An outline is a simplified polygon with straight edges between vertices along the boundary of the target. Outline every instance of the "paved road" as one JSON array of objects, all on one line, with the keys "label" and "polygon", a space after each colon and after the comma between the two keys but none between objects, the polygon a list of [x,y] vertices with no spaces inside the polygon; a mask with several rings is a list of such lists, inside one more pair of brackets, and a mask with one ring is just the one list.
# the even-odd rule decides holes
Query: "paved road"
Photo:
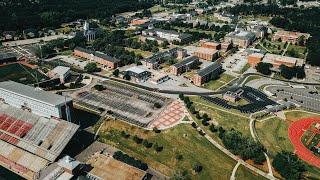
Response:
[{"label": "paved road", "polygon": [[[239,79],[228,87],[224,88],[223,90],[208,92],[188,91],[168,90],[160,90],[156,88],[146,87],[146,86],[135,84],[137,83],[127,81],[120,79],[109,77],[110,80],[116,81],[120,83],[124,83],[124,84],[133,86],[146,90],[154,92],[169,94],[178,94],[182,93],[186,95],[212,95],[223,94],[228,91],[238,88],[246,79],[247,77],[252,76],[259,76],[264,77],[289,83],[293,84],[308,85],[319,85],[320,87],[320,83],[314,83],[298,82],[287,80],[282,80],[280,79],[267,76],[257,73],[249,73],[242,75]],[[98,74],[93,74],[96,76],[103,78],[109,78]]]}]

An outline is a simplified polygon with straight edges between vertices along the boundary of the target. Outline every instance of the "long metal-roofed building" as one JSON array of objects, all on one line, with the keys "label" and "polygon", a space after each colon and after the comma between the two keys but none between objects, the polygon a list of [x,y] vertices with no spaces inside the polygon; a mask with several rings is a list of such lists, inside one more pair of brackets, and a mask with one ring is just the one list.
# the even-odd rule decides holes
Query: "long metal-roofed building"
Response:
[{"label": "long metal-roofed building", "polygon": [[4,82],[0,82],[0,100],[12,106],[19,108],[26,109],[35,114],[38,115],[49,118],[53,117],[57,118],[61,118],[71,120],[70,112],[72,107],[72,99],[70,98],[59,95],[45,91],[41,90],[41,89],[22,84],[12,81],[6,81]]},{"label": "long metal-roofed building", "polygon": [[54,118],[46,118],[30,113],[29,111],[14,107],[4,103],[0,102],[0,165],[17,174],[27,179],[36,179],[40,171],[56,160],[76,132],[79,126],[70,122]]},{"label": "long metal-roofed building", "polygon": [[200,86],[204,83],[209,81],[214,78],[218,76],[222,71],[223,70],[222,67],[221,63],[217,62],[213,62],[208,66],[204,68],[199,70],[196,75],[194,75],[193,79],[193,83],[198,86]]}]

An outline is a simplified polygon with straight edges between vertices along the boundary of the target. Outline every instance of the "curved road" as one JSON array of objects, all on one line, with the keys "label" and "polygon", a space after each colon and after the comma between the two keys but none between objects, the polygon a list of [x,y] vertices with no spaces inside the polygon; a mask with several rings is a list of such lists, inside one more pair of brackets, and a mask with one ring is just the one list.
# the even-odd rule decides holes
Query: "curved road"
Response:
[{"label": "curved road", "polygon": [[284,80],[272,77],[267,76],[262,74],[256,73],[248,73],[243,75],[236,81],[236,82],[229,87],[226,88],[222,90],[209,92],[201,92],[189,91],[161,90],[157,88],[146,87],[146,86],[141,85],[128,81],[123,80],[118,78],[108,77],[103,76],[98,74],[93,74],[91,75],[97,76],[101,78],[108,78],[108,79],[129,85],[139,88],[149,91],[162,93],[167,94],[178,94],[182,93],[186,95],[199,95],[201,96],[223,94],[228,91],[235,89],[243,85],[241,84],[250,76],[259,76],[276,80],[280,81],[294,84],[307,85],[315,85],[320,86],[320,83],[316,83],[298,82],[288,80]]}]

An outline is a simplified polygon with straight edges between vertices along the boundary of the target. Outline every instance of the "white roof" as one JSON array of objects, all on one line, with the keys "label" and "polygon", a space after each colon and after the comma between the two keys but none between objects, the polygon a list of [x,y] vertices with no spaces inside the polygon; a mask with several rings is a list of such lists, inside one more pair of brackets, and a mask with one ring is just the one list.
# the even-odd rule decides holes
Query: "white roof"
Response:
[{"label": "white roof", "polygon": [[126,71],[130,71],[135,73],[138,74],[145,72],[146,70],[143,69],[139,67],[135,66],[133,67],[131,67],[126,70]]},{"label": "white roof", "polygon": [[63,75],[67,73],[70,69],[70,67],[60,66],[58,66],[56,67],[51,71],[59,75]]},{"label": "white roof", "polygon": [[47,104],[55,106],[63,104],[72,100],[71,98],[66,97],[49,92],[36,88],[26,85],[22,84],[12,81],[3,81],[5,82],[0,82],[0,90],[6,91],[15,94],[26,97],[27,98]]},{"label": "white roof", "polygon": [[58,165],[69,170],[72,170],[76,168],[80,163],[80,162],[74,159],[67,155],[65,156],[61,159],[58,161]]}]

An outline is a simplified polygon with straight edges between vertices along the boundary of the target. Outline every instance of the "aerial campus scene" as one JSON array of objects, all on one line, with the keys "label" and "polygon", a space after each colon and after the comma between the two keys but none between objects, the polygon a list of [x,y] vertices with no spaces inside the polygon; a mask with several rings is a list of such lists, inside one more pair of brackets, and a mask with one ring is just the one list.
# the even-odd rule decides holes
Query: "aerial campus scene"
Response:
[{"label": "aerial campus scene", "polygon": [[172,179],[231,180],[320,179],[320,0],[93,0],[0,0],[0,179],[87,180],[163,180]]}]

